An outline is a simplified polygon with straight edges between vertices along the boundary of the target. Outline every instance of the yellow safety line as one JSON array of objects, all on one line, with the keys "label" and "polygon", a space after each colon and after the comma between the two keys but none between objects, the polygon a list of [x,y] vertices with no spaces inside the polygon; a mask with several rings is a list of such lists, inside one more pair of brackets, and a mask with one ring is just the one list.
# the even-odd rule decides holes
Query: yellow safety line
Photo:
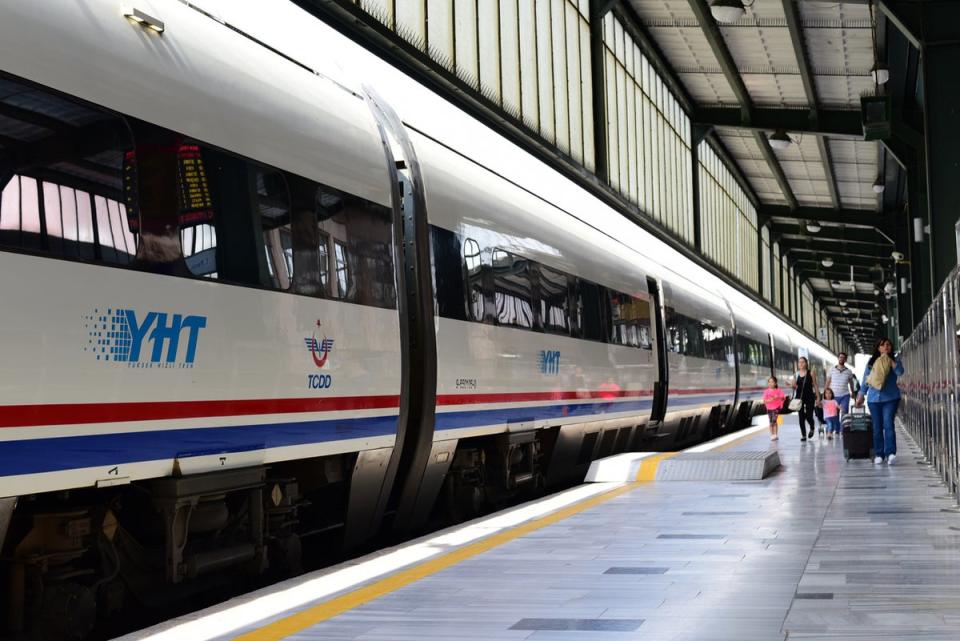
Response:
[{"label": "yellow safety line", "polygon": [[637,484],[631,483],[567,507],[563,509],[468,545],[439,557],[400,571],[376,582],[350,592],[234,638],[234,641],[277,641],[304,629],[343,613],[498,546],[565,519],[580,512],[610,500],[635,488]]},{"label": "yellow safety line", "polygon": [[[653,481],[660,462],[675,456],[677,452],[668,452],[650,456],[642,459],[636,482],[625,485],[510,529],[493,535],[436,558],[402,570],[366,586],[357,589],[236,637],[232,641],[277,641],[400,589],[415,582],[503,544],[560,521],[626,493],[636,488],[638,484]],[[725,448],[755,435],[750,434],[721,447]]]},{"label": "yellow safety line", "polygon": [[662,461],[676,456],[677,452],[668,452],[649,456],[641,460],[636,479],[637,482],[645,482],[655,480],[657,469]]}]

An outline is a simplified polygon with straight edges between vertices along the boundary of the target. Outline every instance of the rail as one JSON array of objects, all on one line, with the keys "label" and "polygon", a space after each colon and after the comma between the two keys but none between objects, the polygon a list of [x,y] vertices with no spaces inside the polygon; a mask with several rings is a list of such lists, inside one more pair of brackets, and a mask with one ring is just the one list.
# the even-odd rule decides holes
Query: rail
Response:
[{"label": "rail", "polygon": [[960,408],[957,401],[957,392],[960,387],[960,359],[957,354],[960,347],[960,269],[954,269],[938,292],[923,318],[902,346],[901,357],[906,372],[900,379],[902,398],[899,418],[921,448],[928,462],[936,468],[954,495],[958,495],[960,480]]}]

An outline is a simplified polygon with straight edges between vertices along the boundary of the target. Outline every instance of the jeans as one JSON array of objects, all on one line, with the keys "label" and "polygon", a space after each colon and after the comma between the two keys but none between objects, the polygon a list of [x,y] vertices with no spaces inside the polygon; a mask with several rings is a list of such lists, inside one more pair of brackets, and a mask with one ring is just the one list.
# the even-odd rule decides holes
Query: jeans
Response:
[{"label": "jeans", "polygon": [[899,398],[890,401],[876,402],[868,402],[870,413],[872,417],[874,450],[875,456],[883,458],[896,454],[896,439],[894,425],[894,419],[900,400]]},{"label": "jeans", "polygon": [[840,415],[841,417],[849,412],[849,410],[851,395],[849,394],[844,395],[836,396],[835,399],[838,403]]},{"label": "jeans", "polygon": [[827,417],[826,419],[827,425],[827,429],[828,433],[832,433],[841,434],[841,428],[840,415],[835,416]]}]

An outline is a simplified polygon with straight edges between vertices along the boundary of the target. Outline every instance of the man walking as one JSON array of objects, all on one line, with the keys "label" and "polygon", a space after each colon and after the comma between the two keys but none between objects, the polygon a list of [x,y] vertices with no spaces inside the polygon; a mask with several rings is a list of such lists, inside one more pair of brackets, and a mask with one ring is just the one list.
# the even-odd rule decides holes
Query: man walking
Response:
[{"label": "man walking", "polygon": [[831,389],[838,404],[841,417],[845,414],[849,412],[849,406],[851,394],[854,390],[854,375],[853,370],[845,366],[847,356],[844,352],[840,352],[838,356],[838,364],[829,370],[826,377],[825,388]]}]

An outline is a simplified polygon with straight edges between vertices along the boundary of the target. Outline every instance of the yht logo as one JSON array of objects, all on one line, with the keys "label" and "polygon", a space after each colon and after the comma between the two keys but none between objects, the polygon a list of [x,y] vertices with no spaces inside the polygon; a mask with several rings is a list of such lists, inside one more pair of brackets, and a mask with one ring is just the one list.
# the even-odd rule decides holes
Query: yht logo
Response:
[{"label": "yht logo", "polygon": [[559,372],[561,351],[557,350],[543,350],[539,352],[538,362],[538,366],[540,373],[548,375],[557,375]]},{"label": "yht logo", "polygon": [[95,353],[97,360],[128,363],[130,367],[144,368],[161,367],[191,368],[195,361],[201,329],[206,328],[207,318],[203,316],[175,314],[151,311],[140,317],[134,309],[111,309],[104,314],[95,309],[95,314],[84,317],[88,331],[88,344],[84,350]]},{"label": "yht logo", "polygon": [[[322,368],[326,363],[330,353],[333,349],[334,343],[333,339],[328,338],[324,335],[322,339],[318,340],[316,335],[318,330],[314,330],[311,336],[305,339],[307,350],[311,353],[314,363],[318,368]],[[321,321],[317,320],[316,327],[318,329],[322,326]]]}]

